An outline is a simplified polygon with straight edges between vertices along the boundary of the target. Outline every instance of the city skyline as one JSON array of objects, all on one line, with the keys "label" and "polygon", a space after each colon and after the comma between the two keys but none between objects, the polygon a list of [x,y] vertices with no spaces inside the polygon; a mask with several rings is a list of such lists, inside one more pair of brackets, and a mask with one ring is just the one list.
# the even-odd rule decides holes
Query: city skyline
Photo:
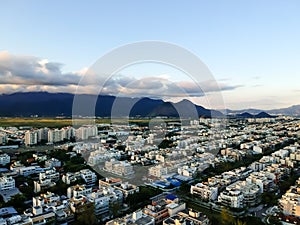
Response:
[{"label": "city skyline", "polygon": [[[287,4],[279,1],[258,1],[243,3],[236,1],[190,2],[189,4],[177,2],[152,3],[140,2],[102,2],[76,3],[69,1],[60,2],[56,1],[46,2],[42,4],[36,1],[19,2],[15,1],[3,1],[0,22],[2,29],[0,55],[0,93],[10,93],[24,91],[75,92],[79,80],[86,70],[102,55],[119,46],[134,42],[148,40],[157,40],[173,43],[189,50],[197,55],[209,68],[220,86],[226,107],[233,109],[255,108],[264,109],[280,108],[298,104],[299,89],[297,85],[299,77],[298,53],[300,49],[299,40],[300,33],[298,29],[300,21],[297,1],[291,1]],[[149,86],[154,85],[175,84],[182,88],[193,89],[193,84],[185,74],[169,66],[159,65],[140,64],[123,69],[114,80],[118,88],[116,93],[128,94],[128,88],[122,86],[123,82],[143,80]],[[202,96],[190,96],[193,102],[206,106]],[[146,87],[142,96],[156,97]],[[182,97],[164,97],[165,100],[179,101]],[[94,88],[85,86],[83,91],[88,92]],[[215,92],[213,88],[208,94],[213,96]]]}]

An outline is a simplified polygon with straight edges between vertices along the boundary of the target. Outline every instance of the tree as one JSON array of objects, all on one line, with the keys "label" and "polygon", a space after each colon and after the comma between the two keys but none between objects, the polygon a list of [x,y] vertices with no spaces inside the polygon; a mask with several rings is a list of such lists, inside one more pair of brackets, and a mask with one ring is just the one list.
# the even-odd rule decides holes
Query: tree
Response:
[{"label": "tree", "polygon": [[231,215],[224,207],[221,212],[221,214],[222,224],[227,225],[232,224],[234,221],[234,219],[232,215]]},{"label": "tree", "polygon": [[118,202],[114,202],[110,204],[110,208],[112,213],[114,217],[117,217],[119,215],[121,207],[121,204]]},{"label": "tree", "polygon": [[4,205],[7,207],[11,206],[15,208],[19,213],[23,213],[23,212],[26,208],[26,207],[25,203],[24,203],[26,199],[24,195],[20,194],[18,194],[14,196]]},{"label": "tree", "polygon": [[98,224],[97,219],[95,213],[95,208],[94,204],[87,204],[83,206],[80,208],[80,212],[78,212],[75,218],[76,222],[74,223],[77,225],[94,225]]},{"label": "tree", "polygon": [[234,223],[234,225],[247,225],[247,223],[240,220],[236,220]]}]

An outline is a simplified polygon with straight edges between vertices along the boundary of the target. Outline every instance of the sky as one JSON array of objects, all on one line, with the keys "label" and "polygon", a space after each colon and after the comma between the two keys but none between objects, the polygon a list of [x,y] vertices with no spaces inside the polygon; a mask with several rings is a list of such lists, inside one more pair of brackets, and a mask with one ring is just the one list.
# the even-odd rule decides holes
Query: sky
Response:
[{"label": "sky", "polygon": [[[223,1],[219,0],[205,1],[154,1],[94,1],[48,0],[44,1],[32,0],[23,1],[11,0],[0,0],[0,93],[9,93],[24,91],[73,92],[92,93],[97,87],[93,81],[78,86],[78,82],[101,56],[120,46],[135,42],[154,40],[176,44],[192,52],[208,67],[217,83],[219,88],[215,88],[209,80],[201,85],[212,87],[205,93],[194,94],[198,89],[188,75],[170,66],[152,63],[139,63],[122,69],[110,79],[107,85],[108,94],[135,96],[140,95],[176,101],[187,98],[198,104],[208,105],[207,96],[211,99],[221,93],[226,108],[235,109],[253,108],[268,109],[286,107],[300,103],[300,40],[300,1],[263,0],[243,1],[233,0]],[[185,96],[179,93],[184,92]]]}]

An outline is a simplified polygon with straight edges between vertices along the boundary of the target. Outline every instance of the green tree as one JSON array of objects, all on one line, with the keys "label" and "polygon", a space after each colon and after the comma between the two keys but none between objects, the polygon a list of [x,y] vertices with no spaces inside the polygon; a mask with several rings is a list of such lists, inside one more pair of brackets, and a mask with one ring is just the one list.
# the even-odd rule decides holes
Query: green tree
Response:
[{"label": "green tree", "polygon": [[98,224],[98,222],[95,213],[95,208],[94,204],[86,204],[80,208],[78,213],[76,214],[75,219],[75,224],[78,225],[94,225]]},{"label": "green tree", "polygon": [[234,218],[233,217],[229,211],[227,211],[224,207],[221,212],[221,216],[220,214],[221,218],[222,224],[227,225],[232,224],[234,222]]},{"label": "green tree", "polygon": [[23,212],[26,208],[26,204],[24,203],[26,199],[24,195],[20,194],[18,194],[14,196],[4,205],[7,207],[11,206],[15,208],[19,213],[23,213]]}]

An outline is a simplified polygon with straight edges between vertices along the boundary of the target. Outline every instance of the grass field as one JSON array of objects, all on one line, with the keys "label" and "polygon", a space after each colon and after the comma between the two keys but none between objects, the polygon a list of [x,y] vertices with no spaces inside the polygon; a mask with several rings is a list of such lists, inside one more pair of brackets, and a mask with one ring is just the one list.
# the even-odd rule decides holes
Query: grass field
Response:
[{"label": "grass field", "polygon": [[[76,119],[76,121],[74,121],[70,118],[31,118],[15,117],[13,118],[0,118],[0,127],[6,127],[13,126],[17,127],[24,126],[29,126],[38,128],[41,127],[48,127],[50,128],[55,127],[59,128],[62,127],[76,124],[78,125],[89,124],[90,120],[88,119]],[[118,123],[124,123],[124,124],[128,123],[147,124],[149,123],[150,119],[144,118],[146,119],[114,119],[113,121],[109,118],[104,118],[102,119],[96,119],[95,122],[99,124],[111,123],[112,122],[117,124]],[[168,122],[176,122],[179,120],[177,119],[166,119],[163,121]]]}]

